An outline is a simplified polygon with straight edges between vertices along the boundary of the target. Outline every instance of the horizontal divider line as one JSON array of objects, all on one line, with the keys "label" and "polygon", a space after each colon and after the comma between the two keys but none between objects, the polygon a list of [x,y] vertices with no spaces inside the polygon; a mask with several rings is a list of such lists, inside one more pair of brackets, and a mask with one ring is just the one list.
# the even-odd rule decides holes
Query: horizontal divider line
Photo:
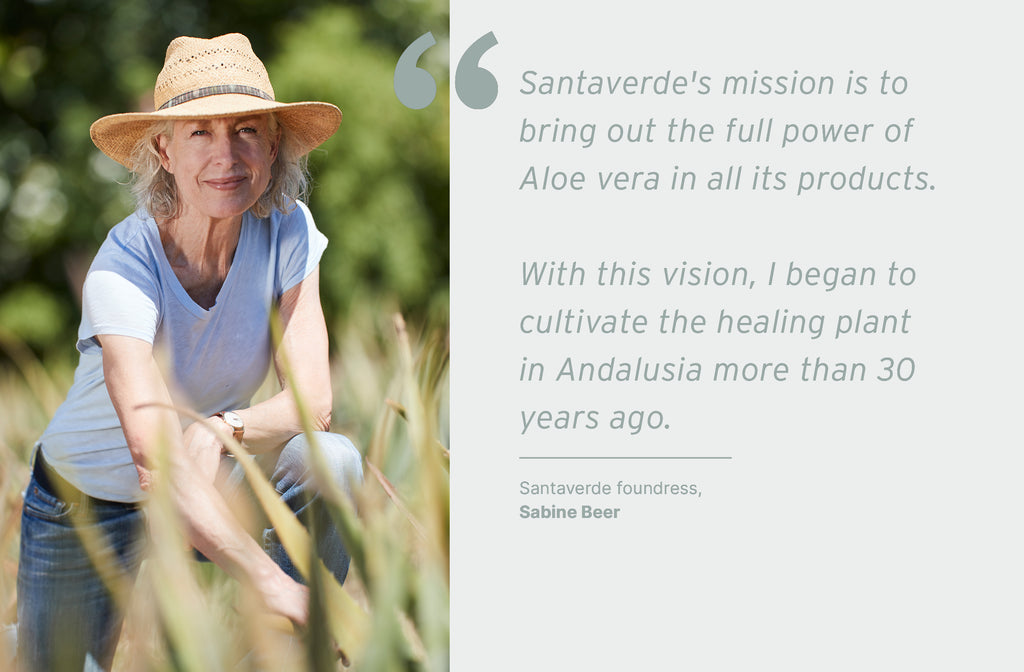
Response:
[{"label": "horizontal divider line", "polygon": [[704,460],[731,460],[732,456],[623,456],[519,456],[519,460],[666,460],[681,459]]}]

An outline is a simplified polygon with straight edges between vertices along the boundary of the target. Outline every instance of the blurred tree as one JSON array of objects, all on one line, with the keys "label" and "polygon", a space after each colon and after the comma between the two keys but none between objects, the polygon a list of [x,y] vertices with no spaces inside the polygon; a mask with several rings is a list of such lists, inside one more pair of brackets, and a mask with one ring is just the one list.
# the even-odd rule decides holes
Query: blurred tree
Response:
[{"label": "blurred tree", "polygon": [[[156,0],[129,4],[116,0],[16,0],[0,6],[0,324],[38,351],[69,348],[79,319],[77,296],[85,269],[109,228],[131,211],[126,171],[96,150],[88,136],[89,124],[102,115],[151,107],[153,85],[169,41],[178,35],[211,36],[234,31],[245,33],[270,72],[279,100],[326,100],[339,105],[345,115],[340,132],[311,157],[315,186],[310,206],[332,244],[322,263],[322,291],[329,322],[345,317],[357,303],[391,301],[412,316],[447,315],[448,237],[448,63],[443,41],[447,34],[447,4],[441,1],[373,0],[342,5],[321,0],[287,3],[270,0]],[[442,42],[422,58],[439,84],[437,100],[425,110],[407,110],[397,101],[392,88],[393,68],[403,48],[428,29]]]}]

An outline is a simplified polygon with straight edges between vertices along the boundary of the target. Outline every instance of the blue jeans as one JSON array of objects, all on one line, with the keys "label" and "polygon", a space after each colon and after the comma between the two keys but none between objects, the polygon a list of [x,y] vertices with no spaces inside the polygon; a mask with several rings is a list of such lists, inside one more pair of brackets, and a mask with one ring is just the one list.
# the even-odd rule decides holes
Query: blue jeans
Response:
[{"label": "blue jeans", "polygon": [[[23,672],[48,672],[109,670],[115,652],[123,619],[81,543],[74,526],[87,523],[105,540],[112,552],[108,567],[133,582],[145,552],[146,534],[143,508],[136,506],[85,499],[80,503],[67,503],[40,485],[33,476],[26,489],[21,525],[21,545],[18,575],[18,660]],[[257,457],[282,499],[304,523],[318,531],[317,549],[326,566],[342,582],[347,574],[350,559],[317,494],[311,490],[311,475],[306,457],[309,450],[307,438],[298,434],[279,451]],[[349,440],[341,435],[321,432],[315,437],[335,479],[346,488],[362,479],[361,456]],[[292,579],[300,578],[272,528],[263,529],[261,541],[265,551]],[[243,473],[236,464],[229,477],[229,484],[242,489]]]},{"label": "blue jeans", "polygon": [[[305,436],[300,434],[287,443],[281,450],[256,456],[255,459],[282,499],[308,529],[317,531],[317,553],[340,583],[344,582],[351,561],[339,534],[313,487],[311,467],[308,460],[309,444]],[[351,486],[362,482],[362,459],[359,452],[347,438],[339,434],[315,431],[315,438],[328,470],[343,490],[352,496]],[[264,519],[262,529],[257,534],[264,550],[293,580],[304,582],[269,522]],[[235,458],[228,458],[233,463],[224,488],[229,499],[236,494],[251,496],[242,466],[233,462]],[[254,502],[254,511],[262,512],[261,508]]]}]

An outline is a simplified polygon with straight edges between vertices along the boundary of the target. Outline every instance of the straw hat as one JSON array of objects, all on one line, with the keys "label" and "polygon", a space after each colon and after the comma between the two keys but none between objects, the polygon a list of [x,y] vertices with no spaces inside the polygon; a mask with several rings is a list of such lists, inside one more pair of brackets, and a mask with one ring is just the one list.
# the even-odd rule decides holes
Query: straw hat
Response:
[{"label": "straw hat", "polygon": [[105,116],[93,123],[90,129],[91,139],[101,151],[128,168],[132,151],[152,123],[162,120],[209,118],[271,112],[289,129],[303,155],[330,138],[340,125],[342,114],[336,106],[322,102],[277,103],[265,66],[255,55],[248,39],[243,35],[235,33],[208,39],[179,36],[168,45],[163,68],[157,78],[154,94],[154,112],[125,113]]}]

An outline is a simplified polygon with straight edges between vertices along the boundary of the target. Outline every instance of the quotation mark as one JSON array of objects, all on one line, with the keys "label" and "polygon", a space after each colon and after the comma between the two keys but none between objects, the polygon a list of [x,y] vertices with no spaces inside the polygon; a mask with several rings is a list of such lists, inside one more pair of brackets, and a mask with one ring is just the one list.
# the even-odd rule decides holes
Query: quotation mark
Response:
[{"label": "quotation mark", "polygon": [[464,104],[473,109],[483,109],[489,107],[497,97],[498,87],[497,80],[491,72],[479,66],[479,61],[485,52],[498,44],[493,32],[489,32],[471,44],[460,60],[456,70],[455,86],[457,95]]},{"label": "quotation mark", "polygon": [[[471,44],[458,63],[455,76],[455,89],[460,100],[471,109],[486,109],[496,100],[499,84],[493,74],[478,64],[485,52],[498,44],[493,32],[489,32]],[[417,61],[425,51],[437,43],[430,31],[419,37],[404,50],[396,65],[394,77],[394,90],[400,102],[410,109],[423,109],[433,102],[438,85],[431,74],[417,65]]]}]

